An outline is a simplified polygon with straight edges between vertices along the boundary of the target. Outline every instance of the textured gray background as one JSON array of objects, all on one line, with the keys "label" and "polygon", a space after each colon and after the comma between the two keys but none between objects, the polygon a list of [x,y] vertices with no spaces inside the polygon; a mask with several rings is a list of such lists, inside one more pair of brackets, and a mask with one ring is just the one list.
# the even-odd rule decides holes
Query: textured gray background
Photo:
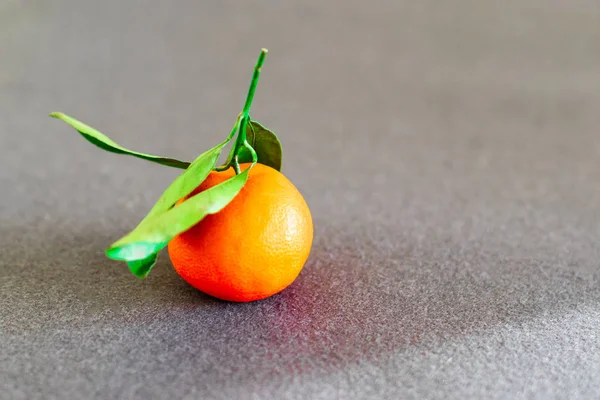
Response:
[{"label": "textured gray background", "polygon": [[[3,0],[0,11],[0,399],[171,399],[500,398],[598,398],[600,376],[600,6],[597,0],[423,1],[251,1]],[[312,209],[316,227],[313,251],[298,281],[278,296],[252,304],[229,304],[211,299],[190,288],[175,274],[165,253],[147,281],[136,280],[122,264],[104,258],[105,247],[137,224],[178,171],[97,150],[61,122],[46,117],[50,111],[64,111],[100,129],[123,144],[139,150],[189,159],[226,136],[242,105],[254,61],[261,46],[270,48],[252,115],[279,134],[284,148],[284,171],[301,191]]]}]

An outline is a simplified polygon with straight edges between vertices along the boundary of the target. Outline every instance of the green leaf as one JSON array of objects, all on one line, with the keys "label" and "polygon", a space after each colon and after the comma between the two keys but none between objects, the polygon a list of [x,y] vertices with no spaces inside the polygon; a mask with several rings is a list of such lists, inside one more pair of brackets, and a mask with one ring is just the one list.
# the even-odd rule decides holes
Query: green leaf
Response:
[{"label": "green leaf", "polygon": [[145,278],[149,273],[156,263],[158,257],[158,253],[152,253],[148,258],[139,260],[135,260],[127,263],[129,268],[133,275],[140,278]]},{"label": "green leaf", "polygon": [[167,210],[173,206],[177,201],[188,195],[204,181],[214,167],[220,155],[222,150],[229,142],[234,135],[230,135],[225,141],[197,157],[188,168],[188,169],[175,179],[163,193],[157,202],[150,211],[146,218],[149,218]]},{"label": "green leaf", "polygon": [[141,264],[140,270],[143,274],[148,263],[146,261],[168,244],[171,239],[193,227],[207,215],[217,213],[233,200],[245,184],[250,170],[254,164],[241,173],[215,186],[197,194],[165,212],[159,213],[146,219],[133,231],[113,244],[107,251],[108,257],[118,260],[126,261],[136,268]]},{"label": "green leaf", "polygon": [[[282,147],[276,135],[257,122],[250,120],[247,125],[246,131],[247,133],[247,141],[254,149],[257,155],[259,163],[269,166],[279,171],[281,170],[282,162]],[[252,162],[252,155],[247,149],[243,148],[238,154],[238,161],[241,163]]]},{"label": "green leaf", "polygon": [[152,155],[137,152],[124,148],[100,132],[89,126],[71,117],[59,112],[52,112],[50,116],[61,120],[72,126],[74,128],[87,140],[98,147],[110,152],[118,154],[124,154],[129,155],[163,165],[182,169],[186,169],[191,163],[171,158]]},{"label": "green leaf", "polygon": [[132,273],[136,276],[142,278],[146,277],[156,262],[159,251],[166,246],[172,238],[195,225],[207,215],[217,212],[227,205],[237,194],[246,181],[249,169],[238,175],[212,188],[191,197],[178,206],[173,207],[177,201],[186,197],[203,182],[214,167],[222,150],[232,139],[239,128],[240,120],[239,115],[235,124],[226,140],[196,158],[184,172],[171,183],[147,215],[133,231],[109,247],[106,252],[107,256],[115,260],[126,261]]},{"label": "green leaf", "polygon": [[[252,147],[255,151],[257,155],[259,163],[270,166],[280,172],[282,164],[282,147],[276,135],[255,121],[251,120],[247,123],[246,132],[246,140]],[[253,158],[251,152],[245,148],[240,148],[238,154],[238,163],[245,163],[253,162]],[[224,165],[229,165],[233,159],[236,148],[233,146]]]}]

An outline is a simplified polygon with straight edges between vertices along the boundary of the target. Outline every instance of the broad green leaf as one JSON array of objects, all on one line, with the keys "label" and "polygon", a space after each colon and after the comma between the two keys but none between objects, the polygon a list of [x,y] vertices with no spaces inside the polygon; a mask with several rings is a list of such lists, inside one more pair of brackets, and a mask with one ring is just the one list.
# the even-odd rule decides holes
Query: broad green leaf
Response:
[{"label": "broad green leaf", "polygon": [[139,260],[135,260],[127,263],[129,268],[133,275],[140,278],[145,278],[149,273],[156,263],[158,257],[158,253],[152,253],[148,258]]},{"label": "broad green leaf", "polygon": [[[254,149],[257,155],[259,163],[269,166],[279,171],[282,165],[282,147],[276,135],[257,122],[250,120],[247,125],[247,141]],[[238,154],[238,161],[241,163],[252,162],[252,155],[247,149],[243,148]]]},{"label": "broad green leaf", "polygon": [[113,244],[107,251],[108,257],[132,263],[142,260],[141,264],[145,265],[146,261],[168,244],[171,239],[193,227],[207,215],[217,213],[233,200],[245,184],[253,164],[241,173],[211,188],[197,194],[165,212],[157,214],[146,219],[133,231]]},{"label": "broad green leaf", "polygon": [[141,153],[124,148],[100,132],[89,126],[71,117],[59,112],[53,112],[49,116],[62,120],[74,128],[87,140],[98,147],[110,152],[118,154],[124,154],[129,155],[163,165],[182,169],[186,169],[191,163],[171,158],[152,155]]}]

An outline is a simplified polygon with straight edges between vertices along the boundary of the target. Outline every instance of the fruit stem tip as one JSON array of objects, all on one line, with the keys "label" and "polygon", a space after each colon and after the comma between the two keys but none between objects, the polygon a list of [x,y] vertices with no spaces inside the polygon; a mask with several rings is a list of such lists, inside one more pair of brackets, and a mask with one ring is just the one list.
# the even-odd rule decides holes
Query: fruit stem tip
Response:
[{"label": "fruit stem tip", "polygon": [[[246,100],[244,107],[242,112],[243,118],[248,116],[258,81],[260,76],[261,68],[265,60],[268,50],[264,48],[261,51],[256,63],[251,81]],[[243,119],[242,123],[243,126]]]}]

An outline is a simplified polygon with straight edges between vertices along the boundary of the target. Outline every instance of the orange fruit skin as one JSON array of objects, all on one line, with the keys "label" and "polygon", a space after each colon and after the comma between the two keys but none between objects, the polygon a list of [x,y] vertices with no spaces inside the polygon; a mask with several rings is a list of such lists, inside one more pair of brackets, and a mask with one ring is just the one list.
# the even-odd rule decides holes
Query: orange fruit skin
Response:
[{"label": "orange fruit skin", "polygon": [[[262,164],[255,164],[249,173],[248,180],[237,196],[220,212],[207,216],[195,226],[172,239],[168,245],[169,256],[176,271],[186,282],[204,293],[223,300],[237,302],[248,302],[263,299],[282,291],[294,281],[302,269],[310,253],[313,239],[313,226],[311,213],[303,197],[293,184],[281,172]],[[190,196],[216,185],[233,176],[235,172],[231,168],[222,172],[212,171],[207,178]],[[241,164],[242,171],[251,164]]]}]

